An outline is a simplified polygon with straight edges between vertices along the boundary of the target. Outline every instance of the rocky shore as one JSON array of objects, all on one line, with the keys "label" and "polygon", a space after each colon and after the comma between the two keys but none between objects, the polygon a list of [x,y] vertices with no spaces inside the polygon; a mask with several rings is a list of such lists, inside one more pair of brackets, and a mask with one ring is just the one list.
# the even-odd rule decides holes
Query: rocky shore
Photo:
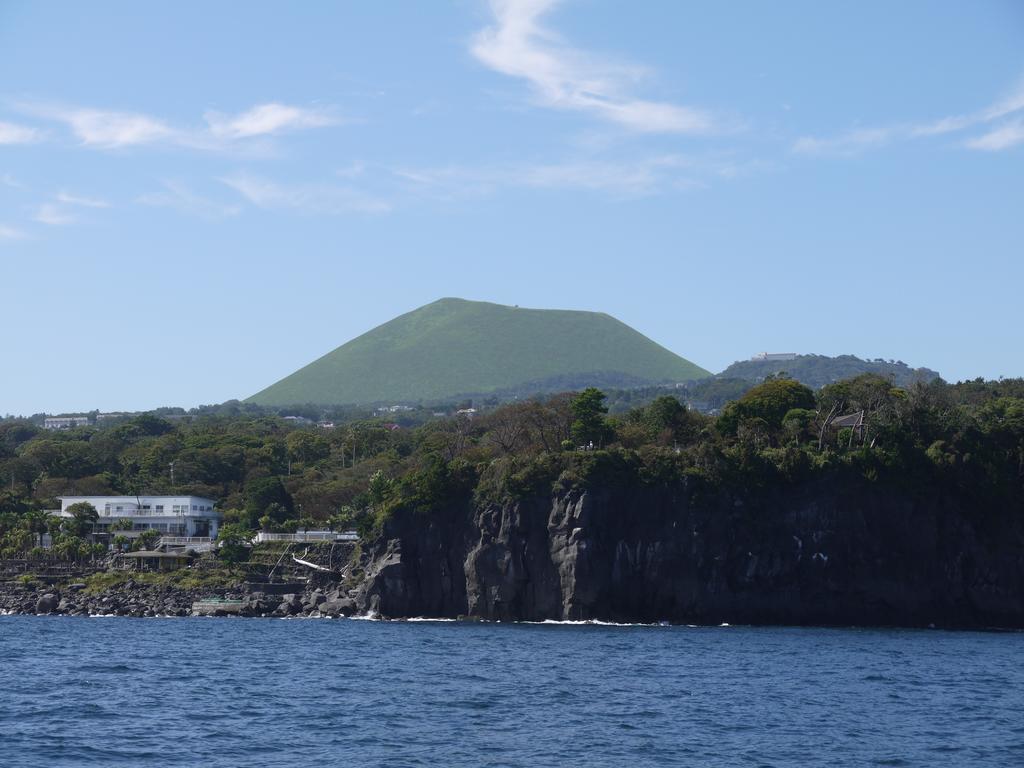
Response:
[{"label": "rocky shore", "polygon": [[248,617],[330,617],[349,616],[356,612],[356,602],[337,586],[312,587],[301,592],[271,594],[249,585],[239,585],[233,588],[180,589],[163,585],[151,585],[130,580],[113,588],[92,593],[84,583],[73,583],[60,588],[40,584],[0,583],[0,614],[150,617],[162,616],[233,615]]}]

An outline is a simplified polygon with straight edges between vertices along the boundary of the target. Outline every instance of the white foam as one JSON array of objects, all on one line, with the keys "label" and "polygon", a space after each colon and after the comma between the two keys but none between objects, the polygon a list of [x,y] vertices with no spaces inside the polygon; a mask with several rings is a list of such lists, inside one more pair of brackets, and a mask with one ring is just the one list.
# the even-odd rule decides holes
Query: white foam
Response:
[{"label": "white foam", "polygon": [[357,614],[347,617],[352,620],[371,621],[375,621],[381,618],[379,614],[375,612],[369,612],[365,614]]},{"label": "white foam", "polygon": [[620,627],[657,627],[663,626],[660,622],[650,623],[627,623],[604,621],[595,619],[587,620],[559,620],[547,619],[540,621],[529,621],[513,622],[518,624],[539,625],[576,626],[597,626]]}]

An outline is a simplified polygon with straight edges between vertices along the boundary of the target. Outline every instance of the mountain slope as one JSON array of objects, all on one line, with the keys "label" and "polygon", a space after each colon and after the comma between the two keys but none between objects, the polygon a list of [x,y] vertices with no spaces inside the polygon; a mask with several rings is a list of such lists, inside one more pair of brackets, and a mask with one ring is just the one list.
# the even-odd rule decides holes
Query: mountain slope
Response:
[{"label": "mountain slope", "polygon": [[434,400],[465,394],[481,394],[528,385],[541,392],[569,379],[584,385],[621,379],[639,382],[685,381],[710,376],[709,372],[665,349],[623,323],[603,313],[529,309],[447,298],[400,316],[351,341],[249,398],[248,402],[264,405],[311,403],[329,405]]}]

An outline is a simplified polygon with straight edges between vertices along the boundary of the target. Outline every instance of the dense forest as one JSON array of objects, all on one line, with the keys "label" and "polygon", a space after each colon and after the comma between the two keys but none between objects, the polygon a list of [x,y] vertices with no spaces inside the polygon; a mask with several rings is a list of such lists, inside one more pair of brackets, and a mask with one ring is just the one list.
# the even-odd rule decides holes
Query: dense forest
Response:
[{"label": "dense forest", "polygon": [[[400,419],[349,412],[327,427],[233,405],[180,418],[171,413],[146,413],[113,424],[52,432],[20,418],[0,421],[0,549],[6,558],[33,552],[39,533],[50,531],[69,557],[88,552],[78,521],[49,519],[42,511],[57,507],[56,496],[67,494],[196,494],[216,499],[230,531],[262,529],[286,532],[301,527],[356,527],[369,534],[399,508],[426,513],[453,496],[471,497],[482,503],[592,484],[668,484],[683,478],[707,489],[732,485],[759,488],[851,473],[871,483],[939,487],[981,509],[1020,515],[1024,502],[1024,380],[917,383],[902,389],[881,376],[867,374],[812,390],[792,379],[771,377],[709,416],[687,408],[675,395],[661,394],[638,406],[610,413],[606,394],[594,388],[449,417]],[[836,418],[863,411],[863,420],[837,429]]]}]

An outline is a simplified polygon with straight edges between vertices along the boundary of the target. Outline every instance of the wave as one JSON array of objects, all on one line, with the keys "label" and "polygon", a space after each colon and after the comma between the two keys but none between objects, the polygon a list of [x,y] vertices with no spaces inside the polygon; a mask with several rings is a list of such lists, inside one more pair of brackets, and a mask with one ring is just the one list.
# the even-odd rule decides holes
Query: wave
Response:
[{"label": "wave", "polygon": [[512,622],[516,624],[533,625],[574,626],[596,626],[619,627],[660,627],[671,626],[665,622],[641,623],[613,622],[594,619],[586,620],[561,620],[547,619],[539,621],[524,621]]}]

